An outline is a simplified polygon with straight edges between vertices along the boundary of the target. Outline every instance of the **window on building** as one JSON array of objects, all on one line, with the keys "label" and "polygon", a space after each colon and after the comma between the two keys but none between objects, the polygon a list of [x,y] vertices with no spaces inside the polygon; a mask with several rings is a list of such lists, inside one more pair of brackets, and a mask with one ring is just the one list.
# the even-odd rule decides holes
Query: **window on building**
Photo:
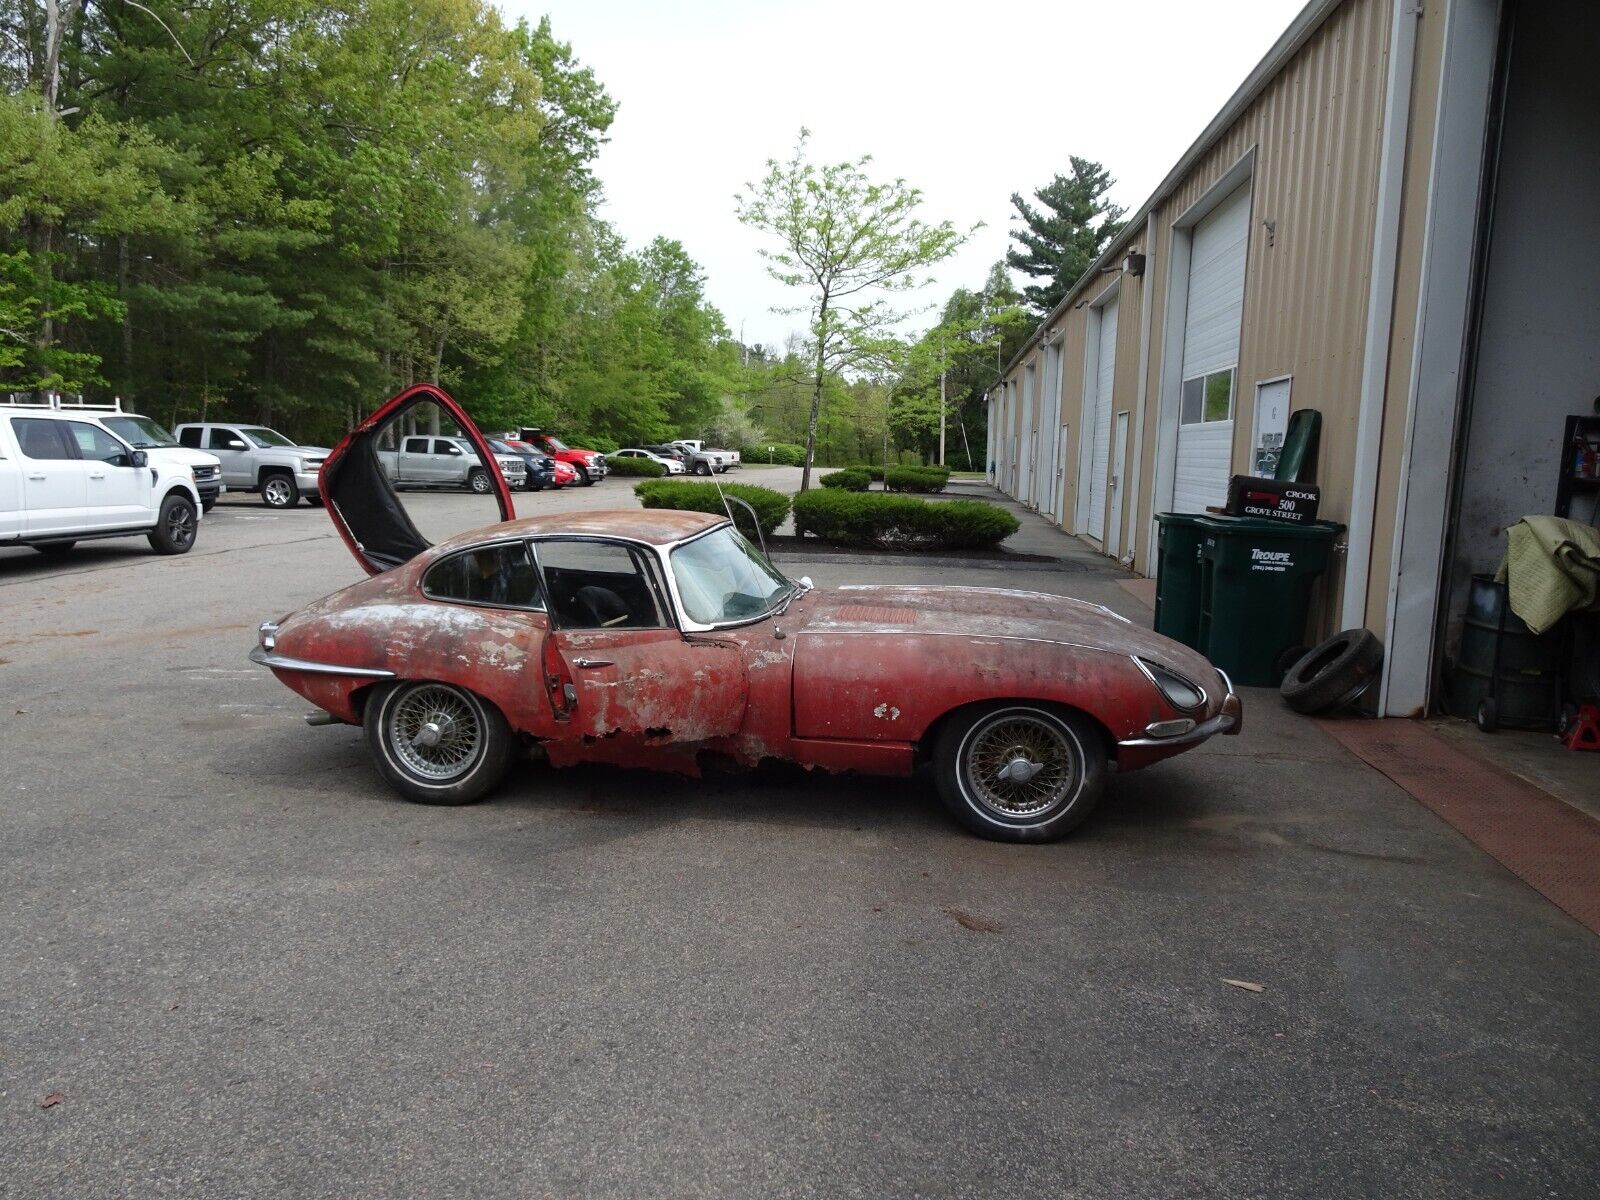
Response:
[{"label": "window on building", "polygon": [[1182,424],[1195,424],[1231,420],[1233,408],[1235,369],[1228,369],[1185,380],[1183,384],[1180,420]]}]

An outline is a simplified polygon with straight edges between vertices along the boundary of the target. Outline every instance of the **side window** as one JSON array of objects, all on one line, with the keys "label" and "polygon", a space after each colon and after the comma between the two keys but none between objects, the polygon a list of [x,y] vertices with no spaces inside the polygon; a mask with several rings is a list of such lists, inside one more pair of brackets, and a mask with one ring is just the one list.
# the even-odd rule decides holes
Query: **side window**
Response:
[{"label": "side window", "polygon": [[213,450],[222,449],[230,449],[229,442],[244,441],[234,430],[213,427],[208,432],[207,449]]},{"label": "side window", "polygon": [[63,423],[40,419],[14,418],[12,424],[22,454],[29,459],[46,461],[55,460],[71,460],[77,457],[60,428]]},{"label": "side window", "polygon": [[548,603],[561,627],[569,629],[617,628],[659,628],[666,625],[640,551],[617,543],[571,539],[543,541],[537,544],[537,554],[549,593]]},{"label": "side window", "polygon": [[197,449],[201,447],[203,430],[197,427],[191,427],[178,430],[179,443],[184,446]]},{"label": "side window", "polygon": [[440,455],[459,455],[462,451],[453,443],[444,439],[435,439],[433,445],[433,453]]},{"label": "side window", "polygon": [[412,437],[406,439],[403,446],[403,452],[413,454],[425,454],[429,452],[428,438]]},{"label": "side window", "polygon": [[100,427],[82,422],[67,422],[66,426],[79,451],[80,457],[86,460],[98,460],[112,465],[125,466],[131,465],[126,451],[120,442]]},{"label": "side window", "polygon": [[537,571],[530,558],[526,543],[517,542],[486,546],[450,555],[430,568],[423,579],[423,592],[432,598],[464,603],[527,609],[544,609]]}]

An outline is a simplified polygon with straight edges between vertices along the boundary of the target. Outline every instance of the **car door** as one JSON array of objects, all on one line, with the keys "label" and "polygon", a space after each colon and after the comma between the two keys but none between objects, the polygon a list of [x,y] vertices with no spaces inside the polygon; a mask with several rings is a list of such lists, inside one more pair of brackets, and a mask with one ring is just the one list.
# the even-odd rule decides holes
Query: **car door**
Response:
[{"label": "car door", "polygon": [[106,529],[136,527],[152,524],[155,516],[151,508],[152,472],[148,467],[134,468],[130,449],[103,428],[87,422],[60,422],[74,443],[85,468],[86,492],[86,527]]},{"label": "car door", "polygon": [[76,532],[90,527],[87,518],[87,468],[63,428],[65,422],[40,418],[15,417],[12,422],[21,457],[22,474],[23,532],[29,536]]},{"label": "car door", "polygon": [[450,439],[434,438],[432,444],[432,456],[430,462],[433,482],[443,485],[458,484],[463,483],[467,477],[467,454]]},{"label": "car door", "polygon": [[22,495],[23,468],[11,434],[9,422],[0,416],[0,541],[19,537],[23,530],[24,509]]},{"label": "car door", "polygon": [[403,390],[375,411],[335,447],[321,470],[319,485],[330,519],[360,565],[373,575],[407,562],[430,547],[433,542],[419,528],[381,463],[379,447],[396,445],[396,433],[419,410],[431,407],[463,431],[463,441],[472,448],[472,457],[488,472],[493,500],[478,498],[501,521],[513,520],[515,513],[510,491],[499,471],[493,469],[493,456],[482,434],[458,403],[441,388],[425,383]]},{"label": "car door", "polygon": [[583,739],[614,739],[691,746],[733,736],[743,724],[749,688],[742,655],[733,643],[710,636],[682,634],[673,621],[652,550],[611,539],[559,536],[537,539],[533,543],[553,627],[543,656],[551,699],[571,735]]},{"label": "car door", "polygon": [[220,460],[223,481],[228,487],[253,488],[257,485],[250,442],[235,428],[213,426],[208,429],[205,449]]},{"label": "car door", "polygon": [[398,481],[408,484],[421,484],[429,481],[429,473],[430,439],[426,437],[408,437],[403,440],[399,458]]}]

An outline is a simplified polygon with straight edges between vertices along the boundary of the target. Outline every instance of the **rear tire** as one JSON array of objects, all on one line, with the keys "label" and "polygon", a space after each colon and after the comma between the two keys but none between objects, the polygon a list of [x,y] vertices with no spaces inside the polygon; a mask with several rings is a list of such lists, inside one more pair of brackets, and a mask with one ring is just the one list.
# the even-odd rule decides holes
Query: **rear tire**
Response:
[{"label": "rear tire", "polygon": [[300,496],[299,488],[292,476],[286,473],[277,472],[266,475],[261,481],[261,493],[263,502],[267,507],[277,509],[289,509],[296,505]]},{"label": "rear tire", "polygon": [[1102,798],[1108,777],[1108,750],[1101,730],[1081,714],[1030,700],[985,704],[951,720],[940,733],[935,752],[935,773],[940,794],[952,815],[978,837],[1007,842],[1050,842],[1065,836],[1085,820]]},{"label": "rear tire", "polygon": [[162,503],[156,527],[147,537],[153,550],[162,555],[175,555],[187,553],[194,544],[198,520],[194,504],[185,496],[175,493],[167,496]]},{"label": "rear tire", "polygon": [[417,803],[448,806],[465,805],[481,799],[501,781],[512,758],[514,744],[509,726],[498,709],[468,690],[433,681],[408,681],[387,686],[369,698],[363,716],[364,735],[378,772],[402,797]]}]

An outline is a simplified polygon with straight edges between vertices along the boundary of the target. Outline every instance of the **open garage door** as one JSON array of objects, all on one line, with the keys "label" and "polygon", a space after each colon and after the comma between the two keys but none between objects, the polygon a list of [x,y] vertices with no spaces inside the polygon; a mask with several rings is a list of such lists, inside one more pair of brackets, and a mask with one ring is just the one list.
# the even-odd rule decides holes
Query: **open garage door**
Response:
[{"label": "open garage door", "polygon": [[1181,375],[1182,382],[1175,464],[1173,511],[1195,513],[1225,502],[1230,469],[1250,206],[1250,189],[1247,183],[1222,201],[1194,227],[1190,260]]}]

